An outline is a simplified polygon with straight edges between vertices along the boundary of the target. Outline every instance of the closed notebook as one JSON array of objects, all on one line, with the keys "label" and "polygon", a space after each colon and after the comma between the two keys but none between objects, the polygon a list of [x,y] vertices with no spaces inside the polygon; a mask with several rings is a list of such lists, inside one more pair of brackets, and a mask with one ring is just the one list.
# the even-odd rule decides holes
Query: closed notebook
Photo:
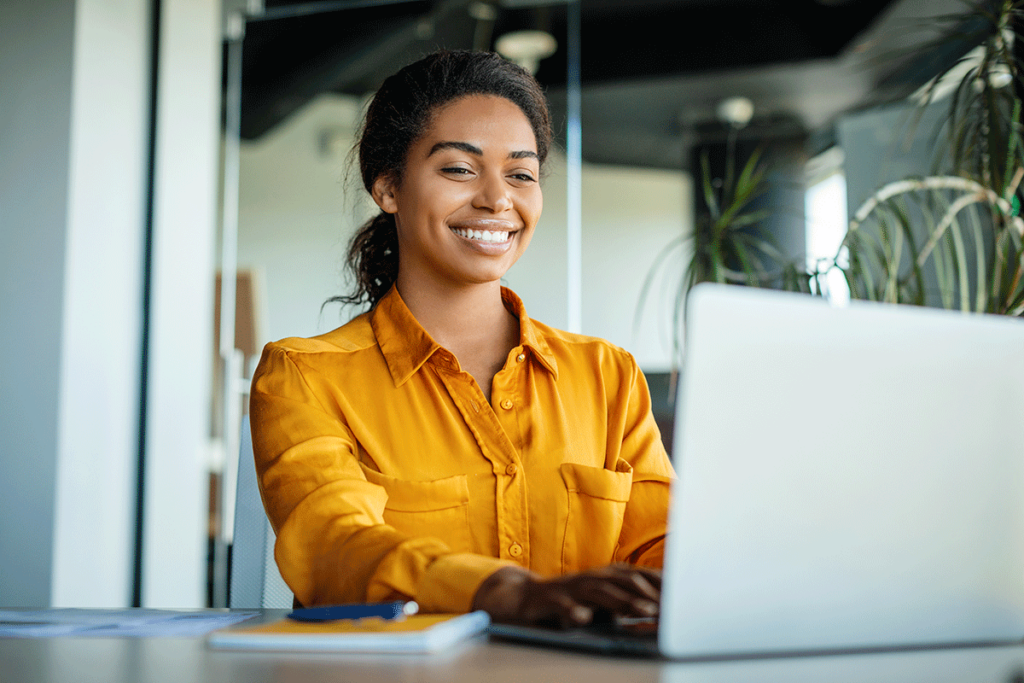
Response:
[{"label": "closed notebook", "polygon": [[208,646],[219,649],[340,652],[361,653],[429,653],[439,651],[484,631],[489,624],[489,616],[483,611],[464,614],[417,614],[401,620],[387,620],[376,618],[315,622],[302,622],[286,618],[278,621],[246,627],[237,627],[216,631],[208,637]]}]

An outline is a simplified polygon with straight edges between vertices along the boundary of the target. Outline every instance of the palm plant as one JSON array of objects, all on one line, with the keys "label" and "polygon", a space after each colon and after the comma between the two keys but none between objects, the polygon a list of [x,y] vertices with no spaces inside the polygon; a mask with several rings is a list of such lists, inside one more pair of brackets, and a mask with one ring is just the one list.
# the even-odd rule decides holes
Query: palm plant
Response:
[{"label": "palm plant", "polygon": [[637,328],[647,298],[657,275],[670,263],[677,261],[680,254],[687,255],[686,265],[674,291],[672,329],[673,357],[677,358],[681,348],[682,328],[687,295],[698,282],[713,282],[785,289],[810,293],[810,276],[787,256],[764,225],[771,212],[760,200],[767,194],[769,166],[763,161],[763,149],[754,150],[737,172],[735,131],[731,131],[727,147],[725,172],[720,184],[714,179],[707,151],[700,156],[701,188],[707,211],[696,219],[693,233],[676,238],[660,251],[647,273],[642,287],[634,323]]},{"label": "palm plant", "polygon": [[967,3],[967,13],[943,18],[950,26],[926,50],[948,41],[969,41],[978,47],[923,88],[919,110],[933,101],[956,68],[963,71],[953,91],[943,125],[942,144],[937,145],[936,166],[948,168],[951,173],[888,183],[856,211],[843,246],[850,256],[841,263],[852,297],[1019,316],[1024,314],[1024,223],[1019,216],[1019,190],[1024,171],[1024,141],[1020,122],[1021,104],[1014,86],[1021,81],[1020,64],[1013,52],[1014,28],[1024,17],[1024,0],[984,0]]},{"label": "palm plant", "polygon": [[731,283],[762,287],[769,286],[808,291],[807,278],[787,258],[772,236],[762,225],[771,213],[768,208],[759,208],[758,201],[767,191],[767,165],[762,162],[762,150],[758,149],[748,158],[737,178],[735,170],[735,154],[731,149],[726,158],[726,169],[720,190],[716,193],[707,153],[701,156],[702,192],[709,211],[696,221],[694,235],[694,249],[684,277],[683,294],[700,282]]}]

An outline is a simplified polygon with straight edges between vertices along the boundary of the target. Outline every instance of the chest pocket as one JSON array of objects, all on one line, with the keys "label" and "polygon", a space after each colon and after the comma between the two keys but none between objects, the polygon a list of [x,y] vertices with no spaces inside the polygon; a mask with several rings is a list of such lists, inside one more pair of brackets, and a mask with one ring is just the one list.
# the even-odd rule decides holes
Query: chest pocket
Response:
[{"label": "chest pocket", "polygon": [[561,474],[566,487],[568,502],[568,512],[562,550],[562,572],[574,572],[607,565],[612,561],[621,531],[625,509],[629,498],[632,482],[632,468],[626,461],[618,460],[616,471],[564,462],[561,466]]},{"label": "chest pocket", "polygon": [[384,487],[388,497],[383,514],[385,522],[399,531],[411,537],[432,537],[441,540],[454,552],[471,552],[471,542],[469,520],[469,492],[466,474],[430,481],[408,481],[385,475],[362,466],[368,482]]}]

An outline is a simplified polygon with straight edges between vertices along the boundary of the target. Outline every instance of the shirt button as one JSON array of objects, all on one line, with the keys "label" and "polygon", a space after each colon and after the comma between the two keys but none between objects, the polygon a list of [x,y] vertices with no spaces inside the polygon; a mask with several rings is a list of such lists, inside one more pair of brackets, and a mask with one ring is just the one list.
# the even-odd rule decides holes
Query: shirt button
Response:
[{"label": "shirt button", "polygon": [[517,362],[521,362],[520,363],[524,362],[526,358],[525,354],[521,353],[516,357]]},{"label": "shirt button", "polygon": [[509,553],[512,557],[517,558],[521,556],[523,552],[522,546],[517,543],[513,543],[509,548]]},{"label": "shirt button", "polygon": [[513,406],[513,401],[510,399],[505,399],[499,404],[503,409],[510,410]]},{"label": "shirt button", "polygon": [[505,472],[510,476],[515,475],[518,469],[517,465],[515,463],[511,463],[507,465]]}]

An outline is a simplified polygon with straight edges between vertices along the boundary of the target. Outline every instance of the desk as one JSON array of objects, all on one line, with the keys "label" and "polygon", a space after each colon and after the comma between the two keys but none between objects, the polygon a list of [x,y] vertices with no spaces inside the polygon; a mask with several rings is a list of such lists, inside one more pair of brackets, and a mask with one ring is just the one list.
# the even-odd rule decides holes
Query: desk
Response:
[{"label": "desk", "polygon": [[[468,682],[500,683],[580,681],[588,683],[762,683],[1024,683],[1024,646],[702,663],[690,663],[616,658],[479,640],[467,642],[452,652],[433,656],[381,656],[212,651],[202,638],[53,638],[45,639],[0,639],[0,683],[194,683],[310,683],[351,681],[361,683],[431,683]],[[267,618],[277,617],[281,611],[267,613]]]}]

